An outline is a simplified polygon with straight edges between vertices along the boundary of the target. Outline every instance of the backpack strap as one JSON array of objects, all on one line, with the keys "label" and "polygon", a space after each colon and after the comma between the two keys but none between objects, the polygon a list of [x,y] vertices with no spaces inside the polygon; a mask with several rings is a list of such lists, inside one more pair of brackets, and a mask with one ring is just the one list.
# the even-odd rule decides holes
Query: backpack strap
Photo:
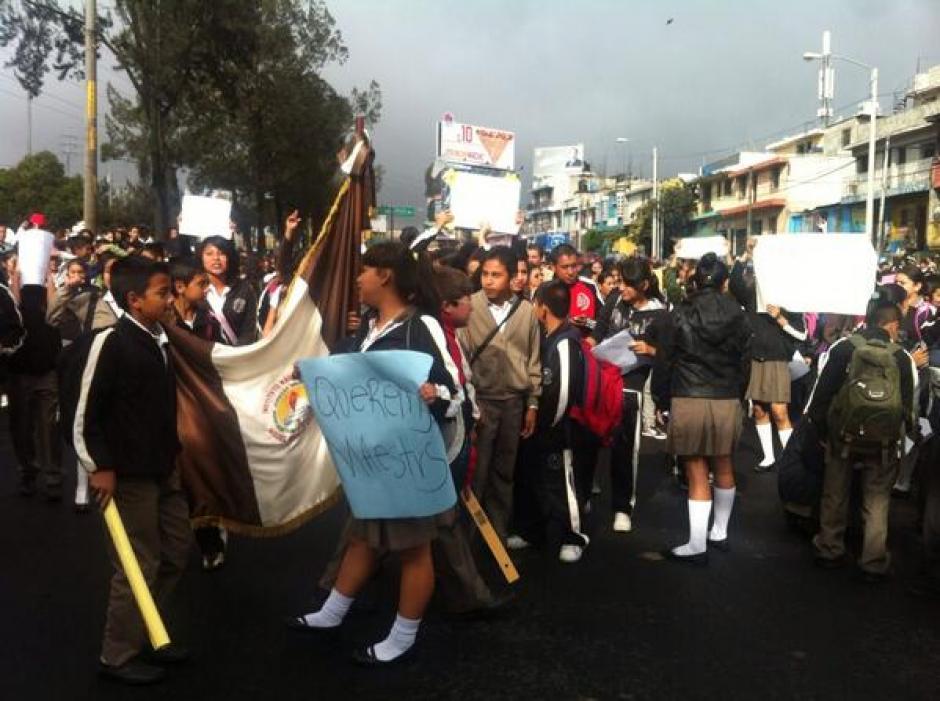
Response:
[{"label": "backpack strap", "polygon": [[512,304],[505,318],[498,324],[491,331],[474,351],[469,360],[469,364],[472,365],[496,336],[500,330],[509,320],[520,306],[523,300],[522,296],[518,295]]}]

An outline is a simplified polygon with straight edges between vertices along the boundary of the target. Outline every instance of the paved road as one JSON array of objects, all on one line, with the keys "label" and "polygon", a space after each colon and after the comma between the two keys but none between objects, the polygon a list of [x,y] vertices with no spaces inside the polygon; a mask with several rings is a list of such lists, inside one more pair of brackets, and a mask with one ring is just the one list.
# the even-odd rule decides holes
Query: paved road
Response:
[{"label": "paved road", "polygon": [[359,669],[348,661],[352,646],[384,635],[393,615],[395,575],[387,572],[379,583],[377,611],[353,614],[336,648],[293,634],[281,625],[280,616],[301,610],[335,541],[341,514],[330,513],[288,537],[268,540],[233,539],[227,568],[211,575],[201,572],[195,555],[168,618],[171,634],[188,644],[196,658],[162,686],[131,691],[96,679],[95,665],[109,573],[100,518],[74,514],[68,503],[50,504],[17,496],[9,442],[3,432],[0,441],[0,699],[391,699],[654,699],[843,698],[940,698],[940,605],[910,597],[905,588],[916,567],[917,543],[910,504],[898,503],[893,510],[891,540],[897,559],[895,579],[882,587],[862,584],[851,569],[833,572],[814,569],[806,542],[785,529],[779,510],[774,475],[753,475],[754,450],[745,444],[740,456],[740,499],[731,524],[734,552],[714,554],[709,568],[690,568],[657,559],[651,554],[686,537],[685,502],[655,451],[644,455],[634,533],[613,535],[604,494],[596,511],[595,537],[585,559],[578,566],[562,566],[550,557],[526,551],[516,557],[522,575],[514,614],[501,622],[450,623],[432,610],[419,636],[420,656],[413,665],[378,672]]}]

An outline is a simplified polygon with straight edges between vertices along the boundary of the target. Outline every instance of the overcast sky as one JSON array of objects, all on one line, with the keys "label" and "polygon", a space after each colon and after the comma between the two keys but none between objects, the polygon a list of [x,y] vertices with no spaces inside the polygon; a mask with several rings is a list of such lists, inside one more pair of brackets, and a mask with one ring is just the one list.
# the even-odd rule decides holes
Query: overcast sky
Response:
[{"label": "overcast sky", "polygon": [[[832,50],[879,67],[882,111],[891,109],[893,91],[904,90],[918,65],[940,64],[940,1],[931,0],[398,0],[331,0],[327,2],[351,53],[346,65],[329,67],[325,75],[342,93],[376,78],[383,90],[383,116],[374,136],[379,161],[386,169],[382,203],[422,205],[423,171],[434,155],[436,121],[448,110],[460,121],[517,132],[516,164],[529,176],[533,147],[584,142],[587,159],[596,170],[620,171],[624,153],[614,139],[628,136],[634,171],[650,172],[650,147],[658,145],[662,175],[696,170],[702,163],[738,149],[759,149],[774,139],[812,124],[816,109],[816,64],[801,61],[803,51],[820,51],[823,29],[833,31]],[[61,153],[63,135],[82,136],[82,89],[52,80],[45,95],[34,103],[34,150],[47,148]],[[0,70],[0,167],[14,163],[25,154],[25,102],[9,68]],[[837,62],[835,85],[837,114],[849,114],[869,90],[867,71]],[[81,155],[73,155],[72,172],[80,169]]]}]

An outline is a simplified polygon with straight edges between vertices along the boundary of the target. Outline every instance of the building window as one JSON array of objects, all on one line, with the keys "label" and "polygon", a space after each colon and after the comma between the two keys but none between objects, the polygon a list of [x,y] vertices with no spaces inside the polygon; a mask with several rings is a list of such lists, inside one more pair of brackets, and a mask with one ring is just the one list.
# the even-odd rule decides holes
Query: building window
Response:
[{"label": "building window", "polygon": [[908,226],[909,222],[909,211],[906,207],[900,210],[900,217],[899,224],[902,228]]},{"label": "building window", "polygon": [[932,142],[927,142],[920,145],[920,159],[926,159],[933,158],[936,154],[936,145]]},{"label": "building window", "polygon": [[730,196],[732,193],[732,183],[730,179],[726,179],[724,182],[724,190],[723,194],[726,196]]},{"label": "building window", "polygon": [[746,176],[739,176],[737,179],[737,183],[738,195],[739,199],[745,197],[746,193],[746,186],[747,180]]},{"label": "building window", "polygon": [[780,185],[780,168],[772,168],[770,177],[771,181],[771,190],[774,191],[778,190]]},{"label": "building window", "polygon": [[902,165],[906,163],[907,150],[904,146],[897,149],[895,163],[898,165]]},{"label": "building window", "polygon": [[851,141],[851,131],[850,127],[842,130],[841,135],[841,144],[843,148],[847,147]]},{"label": "building window", "polygon": [[867,159],[867,154],[862,156],[858,156],[856,159],[856,167],[857,173],[867,173],[868,168]]}]

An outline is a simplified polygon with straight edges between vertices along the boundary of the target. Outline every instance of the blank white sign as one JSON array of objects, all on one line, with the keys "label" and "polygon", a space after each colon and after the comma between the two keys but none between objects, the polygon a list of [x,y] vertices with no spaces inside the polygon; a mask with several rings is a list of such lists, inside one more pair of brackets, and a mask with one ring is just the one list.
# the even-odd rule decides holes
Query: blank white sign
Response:
[{"label": "blank white sign", "polygon": [[829,234],[784,234],[759,237],[753,253],[757,292],[758,311],[763,311],[767,304],[773,304],[789,311],[863,315],[874,290],[877,265],[877,256],[868,238],[861,234]]},{"label": "blank white sign", "polygon": [[454,227],[474,230],[479,229],[484,222],[489,224],[491,231],[499,233],[516,234],[520,228],[516,220],[519,209],[521,182],[518,178],[482,175],[457,171],[450,187],[450,210],[454,217]]},{"label": "blank white sign", "polygon": [[231,212],[231,202],[225,199],[190,195],[184,195],[182,202],[182,209],[179,230],[179,234],[194,236],[200,238],[207,238],[211,236],[219,236],[228,239],[233,236],[230,228]]}]

